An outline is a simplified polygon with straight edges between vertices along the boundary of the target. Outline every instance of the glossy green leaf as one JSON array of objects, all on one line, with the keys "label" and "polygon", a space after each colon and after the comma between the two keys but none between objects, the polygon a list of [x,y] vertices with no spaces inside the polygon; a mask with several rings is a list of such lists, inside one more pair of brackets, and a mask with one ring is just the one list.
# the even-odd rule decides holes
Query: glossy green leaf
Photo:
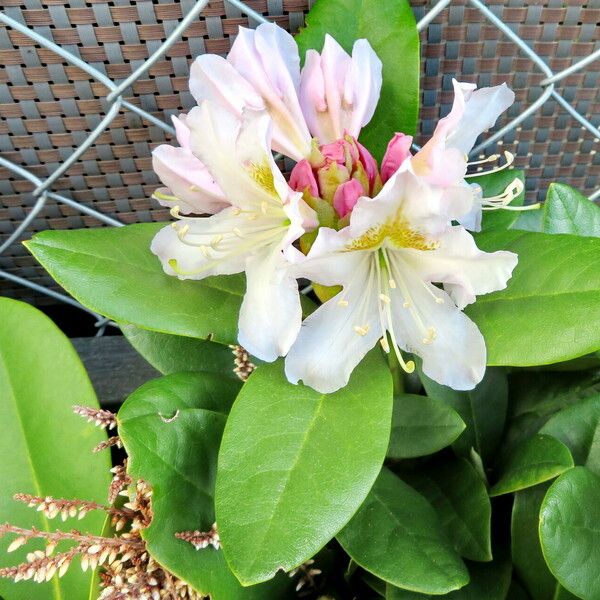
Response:
[{"label": "glossy green leaf", "polygon": [[200,339],[160,333],[144,329],[131,325],[122,324],[120,327],[124,335],[134,348],[153,366],[163,374],[168,374],[180,372],[205,372],[220,373],[231,378],[236,378],[234,371],[234,358],[231,350],[228,346]]},{"label": "glossy green leaf", "polygon": [[600,207],[576,189],[561,183],[550,183],[544,207],[542,222],[542,231],[549,233],[563,233],[581,236],[600,237]]},{"label": "glossy green leaf", "polygon": [[468,582],[468,574],[464,564],[442,531],[435,511],[425,498],[386,468],[383,468],[367,498],[348,524],[338,535],[338,541],[355,562],[378,577],[395,586],[422,593],[443,594],[462,587]]},{"label": "glossy green leaf", "polygon": [[[480,185],[483,191],[483,196],[488,198],[497,195],[502,194],[511,183],[517,178],[525,182],[524,171],[511,169],[500,171],[495,173],[466,179],[469,183]],[[497,229],[507,229],[515,223],[521,213],[517,211],[505,210],[483,210],[482,231],[491,231]],[[511,206],[519,206],[523,205],[525,197],[524,191],[511,202]]]},{"label": "glossy green leaf", "polygon": [[465,428],[465,424],[455,411],[442,401],[424,396],[409,394],[402,394],[394,398],[394,405],[389,449],[387,453],[388,457],[397,459],[424,456],[435,452],[451,444],[462,432]]},{"label": "glossy green leaf", "polygon": [[130,225],[118,228],[102,228],[65,231],[42,231],[25,244],[56,281],[85,306],[119,322],[134,324],[146,329],[198,338],[211,338],[224,343],[236,343],[238,314],[245,288],[243,275],[211,277],[198,281],[181,281],[164,273],[160,261],[149,251],[152,238],[165,223]]},{"label": "glossy green leaf", "polygon": [[561,587],[546,565],[541,549],[538,532],[539,526],[539,514],[542,502],[550,484],[546,483],[520,491],[515,494],[512,512],[511,531],[511,546],[514,569],[533,600],[548,600],[549,598],[567,600],[575,597]]},{"label": "glossy green leaf", "polygon": [[[109,453],[94,454],[91,449],[106,438],[106,434],[89,424],[71,411],[75,404],[98,408],[95,393],[77,354],[64,334],[43,314],[30,305],[6,298],[0,298],[0,421],[2,428],[0,439],[0,455],[4,458],[0,464],[0,523],[8,522],[21,527],[52,531],[60,527],[59,522],[49,520],[42,514],[13,499],[15,492],[60,498],[77,498],[104,503],[110,479]],[[63,578],[54,577],[49,583],[20,582],[16,584],[6,579],[0,579],[0,594],[11,600],[87,600],[92,572],[83,573],[75,559],[74,565]],[[24,563],[27,552],[45,547],[38,541],[32,542],[10,554],[5,552],[13,537],[7,535],[0,542],[0,567]],[[90,513],[77,527],[95,534],[101,534],[104,518],[103,513]],[[66,523],[66,530],[74,526]]]},{"label": "glossy green leaf", "polygon": [[540,514],[540,538],[544,557],[550,569],[562,585],[568,590],[584,600],[597,600],[600,596],[600,530],[598,526],[600,519],[600,477],[584,467],[576,467],[562,475],[552,484],[542,503]]},{"label": "glossy green leaf", "polygon": [[370,123],[361,133],[360,140],[378,161],[382,158],[388,143],[396,131],[412,135],[416,133],[419,104],[419,81],[420,73],[419,50],[419,37],[412,8],[407,0],[317,0],[306,19],[307,26],[296,37],[302,57],[307,49],[321,51],[326,33],[334,37],[347,51],[351,53],[353,41],[366,37],[383,64],[383,84],[377,109]]},{"label": "glossy green leaf", "polygon": [[466,459],[444,459],[416,470],[402,474],[403,479],[428,500],[435,510],[448,538],[462,557],[477,561],[492,561],[491,542],[491,506],[486,487],[480,476]]},{"label": "glossy green leaf", "polygon": [[548,364],[568,360],[598,350],[600,343],[600,239],[526,232],[510,230],[487,233],[477,236],[478,246],[484,251],[509,250],[518,254],[519,262],[505,290],[478,297],[477,302],[466,309],[466,313],[476,322],[485,338],[488,352],[488,364],[522,366]]},{"label": "glossy green leaf", "polygon": [[472,447],[480,455],[485,463],[493,457],[502,435],[507,409],[508,390],[506,376],[503,370],[499,369],[487,368],[483,381],[472,391],[457,391],[437,383],[420,373],[421,380],[429,397],[442,401],[455,410],[460,416],[466,425],[466,429],[454,443],[454,448],[461,456],[468,457]]},{"label": "glossy green leaf", "polygon": [[535,435],[527,440],[513,452],[503,470],[500,479],[490,490],[490,496],[496,496],[513,492],[524,489],[554,478],[574,465],[572,456],[567,446],[554,437],[547,435]]},{"label": "glossy green leaf", "polygon": [[571,451],[575,464],[584,466],[600,476],[600,395],[578,403],[562,410],[549,419],[540,432],[550,435],[564,443]]},{"label": "glossy green leaf", "polygon": [[128,470],[132,476],[146,480],[153,488],[152,507],[154,516],[151,524],[143,533],[149,551],[156,560],[201,593],[208,594],[215,600],[231,600],[239,598],[274,598],[263,587],[243,588],[228,568],[222,551],[210,547],[197,551],[191,544],[175,538],[175,533],[188,530],[208,531],[214,522],[214,488],[218,450],[228,410],[242,384],[216,374],[198,373],[179,373],[152,380],[134,392],[125,402],[118,414],[119,431],[129,457]]},{"label": "glossy green leaf", "polygon": [[[510,561],[503,560],[485,564],[477,563],[469,563],[469,572],[470,580],[468,584],[460,589],[442,596],[448,600],[505,600],[511,583],[511,566]],[[441,596],[415,593],[388,585],[386,592],[386,600],[435,600]]]},{"label": "glossy green leaf", "polygon": [[227,423],[220,452],[216,492],[217,521],[227,559],[233,571],[245,585],[270,579],[280,569],[289,570],[311,557],[343,527],[364,500],[380,469],[388,445],[392,407],[392,383],[388,368],[379,351],[375,350],[368,355],[354,372],[347,387],[326,396],[302,385],[294,386],[286,381],[281,362],[260,366],[247,381],[233,407]]},{"label": "glossy green leaf", "polygon": [[510,425],[504,439],[502,449],[506,456],[527,439],[539,431],[551,416],[559,411],[584,399],[600,394],[600,372],[576,373],[554,373],[526,372],[522,371],[511,374],[509,379],[511,394],[509,421]]}]

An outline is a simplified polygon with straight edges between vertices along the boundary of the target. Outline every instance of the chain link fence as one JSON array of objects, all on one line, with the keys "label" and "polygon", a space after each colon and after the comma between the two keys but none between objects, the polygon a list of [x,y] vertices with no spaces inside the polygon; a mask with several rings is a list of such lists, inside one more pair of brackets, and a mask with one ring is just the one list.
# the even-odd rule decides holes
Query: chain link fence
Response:
[{"label": "chain link fence", "polygon": [[[194,105],[185,87],[191,58],[203,52],[226,53],[239,24],[253,26],[270,19],[293,31],[303,24],[308,0],[185,1],[170,4],[113,0],[108,2],[4,0],[0,22],[0,54],[6,67],[0,88],[0,292],[43,303],[43,298],[71,304],[93,315],[100,335],[106,330],[107,320],[83,307],[48,281],[23,250],[19,241],[38,229],[105,225],[114,227],[139,220],[167,220],[169,214],[148,199],[157,183],[150,166],[150,149],[174,135],[168,116]],[[591,65],[600,58],[597,30],[600,20],[600,1],[574,2],[508,0],[495,4],[474,0],[412,0],[423,42],[423,80],[420,140],[430,135],[440,114],[446,114],[452,99],[450,80],[452,76],[491,86],[506,80],[517,92],[517,101],[500,124],[473,150],[472,157],[482,157],[501,145],[518,155],[516,165],[528,168],[528,200],[543,199],[547,182],[559,178],[585,190],[592,201],[600,197],[600,161],[596,149],[600,138],[598,106],[599,73]]]}]

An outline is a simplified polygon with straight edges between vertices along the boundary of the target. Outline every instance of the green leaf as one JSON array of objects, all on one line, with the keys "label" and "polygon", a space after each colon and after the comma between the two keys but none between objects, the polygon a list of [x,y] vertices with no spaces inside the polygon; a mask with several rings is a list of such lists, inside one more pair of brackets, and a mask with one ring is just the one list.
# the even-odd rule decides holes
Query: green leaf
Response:
[{"label": "green leaf", "polygon": [[153,366],[163,374],[168,374],[180,372],[205,372],[220,373],[231,378],[237,378],[234,372],[234,359],[231,349],[227,346],[204,340],[193,338],[160,333],[153,331],[142,329],[133,325],[121,324],[120,328],[124,335],[134,348]]},{"label": "green leaf", "polygon": [[163,223],[129,225],[118,228],[102,228],[65,231],[43,231],[24,244],[56,281],[85,306],[118,322],[129,323],[160,332],[200,338],[210,338],[225,343],[236,343],[238,314],[245,288],[243,275],[210,277],[199,281],[181,281],[164,273],[159,259],[150,252],[150,244],[155,234],[167,224]]},{"label": "green leaf", "polygon": [[600,343],[600,239],[515,231],[488,232],[477,237],[478,246],[486,251],[503,249],[518,253],[519,261],[505,290],[478,297],[477,302],[467,308],[466,312],[477,324],[485,338],[488,352],[488,364],[495,365],[530,366],[564,361],[598,350]]},{"label": "green leaf", "polygon": [[509,453],[531,436],[538,432],[551,416],[563,408],[574,404],[583,399],[598,395],[600,391],[600,372],[582,373],[546,373],[521,371],[510,374],[510,383],[511,397],[509,421],[510,425],[503,443],[503,450]]},{"label": "green leaf", "polygon": [[440,523],[434,510],[425,498],[386,468],[383,468],[367,498],[348,524],[338,535],[338,541],[355,562],[378,577],[395,586],[422,593],[444,594],[464,586],[468,581],[468,574],[464,564],[440,529]]},{"label": "green leaf", "polygon": [[546,424],[542,427],[541,432],[550,435],[564,443],[571,451],[575,464],[584,466],[600,476],[600,394],[598,396],[582,401],[575,405],[562,410],[549,419]]},{"label": "green leaf", "polygon": [[491,506],[486,487],[480,476],[466,459],[451,459],[437,462],[413,471],[402,473],[403,479],[428,500],[436,511],[448,538],[462,557],[477,561],[492,561],[491,542]]},{"label": "green leaf", "polygon": [[460,416],[466,425],[466,429],[454,443],[455,450],[463,457],[468,457],[473,447],[486,463],[491,460],[500,441],[506,416],[508,391],[506,377],[504,370],[488,368],[482,381],[473,391],[457,391],[433,381],[419,371],[421,379],[428,396],[434,399],[438,399],[454,409]]},{"label": "green leaf", "polygon": [[[511,183],[517,178],[525,182],[524,172],[521,170],[505,169],[505,170],[479,177],[467,178],[468,183],[477,184],[482,187],[484,197],[491,197],[497,195],[502,194]],[[482,225],[482,231],[490,231],[498,229],[507,229],[515,223],[521,213],[519,211],[503,210],[487,210],[483,212]],[[523,192],[511,202],[511,206],[522,206],[525,198],[525,192]]]},{"label": "green leaf", "polygon": [[380,352],[372,351],[355,371],[346,387],[332,394],[324,395],[302,385],[293,386],[286,381],[281,362],[261,366],[249,377],[233,407],[227,423],[220,452],[216,491],[216,509],[220,535],[229,565],[242,583],[249,584],[270,579],[279,569],[290,570],[311,557],[343,527],[364,500],[380,469],[388,445],[392,407],[392,383],[388,368]]},{"label": "green leaf", "polygon": [[377,109],[370,123],[361,133],[360,139],[377,160],[381,161],[388,143],[396,131],[412,135],[416,133],[419,104],[419,79],[420,75],[419,40],[415,19],[410,4],[405,0],[318,0],[306,17],[307,26],[296,37],[302,57],[307,49],[321,51],[326,32],[335,38],[349,53],[356,39],[366,38],[383,63],[383,84]]},{"label": "green leaf", "polygon": [[535,435],[527,440],[513,452],[502,472],[500,479],[490,490],[490,496],[496,496],[513,492],[524,489],[554,478],[574,465],[572,456],[568,448],[557,439],[549,435]]},{"label": "green leaf", "polygon": [[142,532],[150,554],[162,565],[203,594],[210,594],[214,600],[273,597],[265,592],[264,585],[257,588],[242,588],[228,567],[222,551],[209,547],[198,551],[190,544],[175,537],[175,533],[188,530],[209,531],[214,521],[214,489],[217,455],[227,413],[242,384],[216,374],[198,373],[180,373],[170,375],[148,382],[128,397],[118,414],[119,431],[129,457],[128,471],[132,476],[146,480],[153,489],[152,505],[153,519],[149,527]]},{"label": "green leaf", "polygon": [[[511,581],[511,563],[505,560],[486,564],[476,563],[469,563],[470,582],[464,587],[443,596],[449,600],[505,600]],[[440,596],[419,594],[388,585],[386,592],[386,600],[415,600],[436,599]]]},{"label": "green leaf", "polygon": [[466,428],[465,424],[454,410],[439,400],[429,397],[410,394],[402,394],[394,398],[394,405],[390,441],[387,456],[398,459],[422,456],[434,453],[452,443],[462,432]]},{"label": "green leaf", "polygon": [[515,494],[512,513],[511,530],[512,543],[511,543],[513,563],[520,580],[526,588],[532,600],[561,599],[575,598],[560,586],[548,568],[543,556],[538,535],[539,523],[539,514],[542,502],[550,484],[546,483],[520,491]]},{"label": "green leaf", "polygon": [[538,210],[532,210],[520,212],[517,219],[510,228],[516,230],[535,232],[542,232],[542,225],[543,209]]},{"label": "green leaf", "polygon": [[549,233],[563,233],[581,236],[600,237],[600,207],[577,190],[565,184],[559,183],[550,183],[544,207],[542,221],[542,231]]},{"label": "green leaf", "polygon": [[[76,498],[102,503],[106,501],[110,465],[108,453],[92,454],[92,448],[106,438],[106,434],[88,424],[71,410],[75,404],[98,408],[95,393],[77,354],[64,334],[43,314],[30,305],[0,297],[0,421],[2,428],[0,439],[0,455],[4,458],[0,464],[0,523],[9,522],[14,525],[27,528],[34,526],[41,530],[55,531],[59,523],[47,519],[44,515],[13,499],[14,493],[28,493],[43,497]],[[54,577],[49,583],[20,582],[16,584],[6,579],[0,579],[0,593],[11,600],[87,600],[92,572],[83,573],[76,562],[63,578]],[[0,567],[23,563],[27,553],[45,547],[38,541],[32,542],[10,554],[5,550],[13,538],[7,535],[0,543]],[[103,513],[90,513],[77,527],[96,535],[101,533],[104,517]]]},{"label": "green leaf", "polygon": [[550,569],[562,585],[568,590],[584,600],[597,600],[600,596],[600,530],[598,526],[600,519],[600,477],[584,467],[576,467],[562,475],[552,484],[542,503],[540,514],[540,538],[544,557]]}]

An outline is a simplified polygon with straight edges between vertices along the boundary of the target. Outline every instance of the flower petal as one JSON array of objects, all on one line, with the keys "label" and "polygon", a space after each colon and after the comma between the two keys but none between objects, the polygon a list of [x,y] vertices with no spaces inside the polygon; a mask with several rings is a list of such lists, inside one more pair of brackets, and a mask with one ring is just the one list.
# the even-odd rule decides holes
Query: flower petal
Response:
[{"label": "flower petal", "polygon": [[311,139],[298,101],[298,91],[300,76],[300,62],[297,45],[292,36],[282,28],[272,23],[263,23],[254,30],[241,27],[229,54],[227,60],[253,87],[263,100],[265,106],[274,122],[273,141],[273,148],[296,160],[309,157],[311,149]]},{"label": "flower petal", "polygon": [[187,123],[192,131],[190,143],[193,152],[206,166],[225,194],[230,203],[242,209],[254,210],[264,203],[268,205],[279,205],[286,200],[289,188],[273,159],[270,147],[271,121],[267,113],[245,110],[241,118],[220,105],[206,101],[198,107],[193,108],[187,116]]},{"label": "flower petal", "polygon": [[347,254],[354,258],[354,278],[342,292],[322,305],[303,322],[297,339],[286,357],[285,369],[288,380],[293,383],[300,381],[322,393],[331,393],[345,386],[353,370],[381,336],[381,330],[378,325],[377,295],[374,289],[369,293],[369,287],[374,287],[374,269],[372,255],[356,252]]},{"label": "flower petal", "polygon": [[[481,380],[485,372],[486,360],[486,351],[484,339],[477,327],[455,304],[445,292],[422,280],[419,274],[410,267],[401,252],[388,251],[393,275],[398,287],[390,291],[393,326],[398,343],[405,350],[416,354],[423,359],[422,369],[425,374],[439,383],[457,390],[472,390]],[[410,304],[409,308],[403,307],[406,302]],[[436,302],[435,297],[442,300]]]},{"label": "flower petal", "polygon": [[190,150],[183,148],[177,148],[163,143],[152,152],[152,164],[154,170],[162,182],[176,199],[172,199],[160,191],[154,196],[162,205],[172,207],[178,205],[182,214],[214,214],[229,205],[222,191],[208,171],[205,165],[192,154]]},{"label": "flower petal", "polygon": [[338,215],[342,218],[352,211],[359,198],[365,194],[362,184],[357,179],[350,179],[350,180],[340,185],[335,192],[333,199],[333,205]]},{"label": "flower petal", "polygon": [[413,141],[413,137],[400,133],[396,133],[392,139],[388,144],[386,151],[381,164],[381,177],[383,182],[387,181],[411,155],[410,149]]},{"label": "flower petal", "polygon": [[437,249],[425,252],[409,249],[403,250],[403,259],[420,278],[428,282],[444,283],[444,288],[450,295],[460,309],[475,301],[477,296],[505,288],[518,261],[518,256],[512,252],[500,251],[489,253],[479,250],[472,236],[463,227],[449,227],[446,234],[438,238],[439,245]]},{"label": "flower petal", "polygon": [[369,122],[372,117],[379,99],[382,80],[382,67],[381,62],[371,47],[367,40],[357,40],[354,44],[351,58],[333,37],[326,34],[323,49],[320,55],[312,50],[308,50],[300,81],[300,101],[310,132],[319,139],[320,144],[327,144],[342,138],[346,133],[355,137],[359,135],[361,128]]},{"label": "flower petal", "polygon": [[290,272],[289,265],[276,245],[265,248],[248,259],[246,265],[247,290],[241,307],[239,319],[239,342],[253,355],[262,360],[270,362],[287,353],[295,340],[300,329],[302,314],[297,281]]},{"label": "flower petal", "polygon": [[285,230],[281,227],[281,219],[266,219],[259,223],[240,217],[238,209],[228,208],[210,217],[184,218],[181,223],[176,223],[177,229],[171,226],[161,229],[155,237],[151,246],[152,252],[160,258],[165,272],[170,275],[176,275],[181,279],[201,279],[212,275],[237,273],[244,270],[247,257],[266,244],[270,245],[281,240],[285,234]]}]

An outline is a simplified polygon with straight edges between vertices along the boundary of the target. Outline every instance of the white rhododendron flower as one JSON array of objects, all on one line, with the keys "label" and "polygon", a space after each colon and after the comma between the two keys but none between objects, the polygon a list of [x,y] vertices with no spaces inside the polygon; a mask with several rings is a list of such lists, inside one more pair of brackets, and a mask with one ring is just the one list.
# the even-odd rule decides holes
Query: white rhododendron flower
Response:
[{"label": "white rhododendron flower", "polygon": [[296,42],[288,32],[272,23],[264,23],[253,30],[240,27],[238,35],[226,59],[219,56],[207,54],[199,56],[192,65],[190,75],[190,91],[198,103],[207,99],[224,104],[239,115],[244,108],[265,109],[274,121],[272,145],[274,150],[298,161],[311,155],[311,137],[317,137],[322,145],[339,140],[345,133],[357,137],[361,128],[369,122],[376,108],[382,83],[382,63],[366,40],[355,41],[351,57],[327,34],[322,54],[308,50],[304,69],[300,70],[300,59]]},{"label": "white rhododendron flower", "polygon": [[[296,342],[286,358],[286,374],[293,384],[299,380],[325,394],[346,386],[352,370],[379,340],[385,352],[394,351],[401,365],[408,371],[414,370],[414,364],[405,362],[400,350],[413,353],[423,358],[423,372],[438,382],[460,390],[471,389],[483,378],[486,362],[485,342],[476,325],[460,310],[475,300],[475,296],[504,288],[517,262],[517,256],[509,252],[486,253],[478,250],[471,235],[463,227],[449,225],[448,219],[458,219],[470,205],[458,194],[450,203],[443,193],[406,168],[398,171],[390,178],[376,198],[361,198],[352,211],[349,226],[339,231],[322,227],[309,254],[298,266],[297,274],[327,286],[342,284],[343,290],[324,304],[305,320]],[[433,283],[441,283],[445,286],[441,289]]]},{"label": "white rhododendron flower", "polygon": [[[455,98],[451,113],[440,121],[430,141],[413,156],[411,136],[396,132],[379,167],[367,148],[357,138],[376,110],[382,83],[382,64],[366,40],[356,40],[350,55],[328,34],[321,52],[308,51],[303,69],[293,36],[270,22],[253,30],[241,28],[228,56],[202,55],[191,65],[190,89],[199,106],[174,120],[179,148],[161,144],[154,152],[153,166],[166,187],[153,195],[179,220],[157,233],[151,249],[161,260],[166,273],[184,279],[200,279],[213,275],[246,272],[247,288],[239,316],[239,341],[252,354],[267,362],[286,355],[286,372],[291,383],[301,381],[325,394],[344,386],[354,368],[378,340],[386,352],[393,351],[406,371],[414,369],[413,361],[404,359],[402,351],[422,357],[424,372],[438,382],[459,389],[471,389],[483,378],[487,351],[480,332],[461,310],[477,296],[504,288],[518,260],[511,252],[482,253],[466,229],[479,229],[482,209],[503,208],[523,190],[518,178],[499,196],[484,199],[481,187],[465,182],[469,167],[498,161],[498,157],[469,164],[467,156],[478,138],[513,101],[514,95],[505,85],[477,90],[472,84],[454,82]],[[324,303],[302,323],[297,278],[308,278]],[[288,183],[274,162],[272,151],[280,152],[296,161]],[[326,287],[343,285],[339,295]]]},{"label": "white rhododendron flower", "polygon": [[267,113],[245,110],[241,119],[220,106],[205,101],[201,106],[192,110],[186,120],[191,132],[190,149],[202,161],[225,195],[230,206],[210,217],[199,218],[179,216],[176,207],[173,211],[181,220],[159,231],[152,244],[152,251],[161,259],[165,272],[183,279],[202,279],[211,275],[246,272],[247,288],[241,310],[239,324],[239,341],[254,355],[264,360],[271,361],[287,352],[297,335],[301,320],[301,308],[296,280],[291,275],[281,252],[307,230],[317,225],[315,214],[302,200],[301,194],[292,190],[275,164],[270,149],[271,121]]}]

